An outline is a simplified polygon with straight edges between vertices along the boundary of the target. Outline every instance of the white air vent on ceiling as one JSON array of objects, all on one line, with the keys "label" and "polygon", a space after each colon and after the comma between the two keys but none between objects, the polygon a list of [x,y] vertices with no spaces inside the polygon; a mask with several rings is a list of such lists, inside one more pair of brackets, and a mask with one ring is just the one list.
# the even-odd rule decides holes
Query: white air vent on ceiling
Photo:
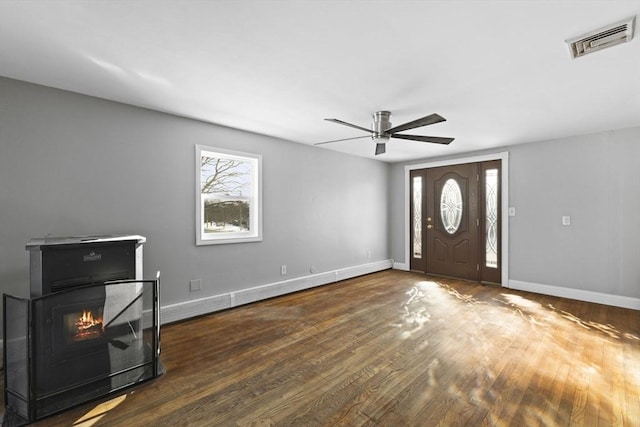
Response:
[{"label": "white air vent on ceiling", "polygon": [[565,41],[568,44],[572,58],[576,58],[587,54],[593,52],[622,43],[628,42],[632,40],[634,33],[635,16],[616,22],[610,25]]}]

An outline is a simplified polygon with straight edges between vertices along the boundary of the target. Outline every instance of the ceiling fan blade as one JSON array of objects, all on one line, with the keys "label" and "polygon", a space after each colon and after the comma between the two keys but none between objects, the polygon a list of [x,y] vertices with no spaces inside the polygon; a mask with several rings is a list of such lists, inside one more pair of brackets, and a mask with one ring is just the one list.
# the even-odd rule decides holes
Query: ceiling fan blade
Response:
[{"label": "ceiling fan blade", "polygon": [[386,151],[386,147],[385,143],[377,143],[376,146],[375,155],[377,155],[384,154]]},{"label": "ceiling fan blade", "polygon": [[326,141],[313,144],[314,145],[320,145],[337,142],[344,141],[359,139],[364,138],[371,138],[368,134],[367,136],[363,136],[347,138],[334,140]]},{"label": "ceiling fan blade", "polygon": [[335,118],[331,119],[327,118],[328,119],[324,119],[324,120],[339,124],[350,127],[365,131],[366,132],[373,133],[373,131],[371,130],[357,125],[351,124]]},{"label": "ceiling fan blade", "polygon": [[389,136],[392,138],[411,140],[432,143],[447,145],[451,143],[455,138],[441,137],[426,136],[416,135],[393,134]]},{"label": "ceiling fan blade", "polygon": [[433,124],[441,122],[447,120],[439,115],[435,113],[430,115],[429,115],[404,124],[387,129],[385,133],[389,134],[415,128]]}]

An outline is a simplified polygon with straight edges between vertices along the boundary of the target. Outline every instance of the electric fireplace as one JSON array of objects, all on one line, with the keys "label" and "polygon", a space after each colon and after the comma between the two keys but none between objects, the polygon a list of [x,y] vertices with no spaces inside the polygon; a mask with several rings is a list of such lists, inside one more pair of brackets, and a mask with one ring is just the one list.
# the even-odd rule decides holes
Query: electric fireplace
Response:
[{"label": "electric fireplace", "polygon": [[30,241],[26,249],[30,251],[30,298],[20,298],[4,294],[4,332],[5,400],[7,411],[4,424],[11,425],[32,422],[70,407],[156,377],[162,373],[159,357],[160,348],[158,291],[159,280],[142,280],[142,248],[145,238],[141,236],[101,236],[97,237],[40,239]]}]

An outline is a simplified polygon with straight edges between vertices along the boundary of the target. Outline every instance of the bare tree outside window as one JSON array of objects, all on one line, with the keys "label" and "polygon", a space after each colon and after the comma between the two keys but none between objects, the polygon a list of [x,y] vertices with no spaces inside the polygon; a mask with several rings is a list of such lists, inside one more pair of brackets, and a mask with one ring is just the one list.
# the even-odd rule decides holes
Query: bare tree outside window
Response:
[{"label": "bare tree outside window", "polygon": [[204,202],[204,233],[249,232],[251,176],[251,164],[239,160],[202,156],[201,161],[201,191]]},{"label": "bare tree outside window", "polygon": [[244,153],[234,152],[209,147],[197,146],[198,186],[198,216],[197,221],[198,229],[197,244],[203,244],[245,242],[261,240],[260,225],[260,193],[259,170],[261,162],[260,156]]}]

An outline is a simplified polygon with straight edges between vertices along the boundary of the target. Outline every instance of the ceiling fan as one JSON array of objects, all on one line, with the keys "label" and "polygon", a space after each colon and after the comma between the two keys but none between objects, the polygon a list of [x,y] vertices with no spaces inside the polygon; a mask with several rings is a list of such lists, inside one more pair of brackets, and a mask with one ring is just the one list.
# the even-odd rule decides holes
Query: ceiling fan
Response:
[{"label": "ceiling fan", "polygon": [[[389,121],[391,114],[389,111],[379,111],[373,114],[373,119],[372,130],[334,118],[328,118],[324,120],[362,130],[369,133],[372,140],[376,141],[375,155],[383,154],[386,150],[385,145],[390,138],[394,138],[447,145],[452,142],[454,138],[413,135],[397,133],[403,131],[446,121],[446,119],[435,113],[406,123],[398,126],[392,127]],[[368,137],[365,136],[361,137],[357,137],[327,141],[314,144],[319,145]]]}]

